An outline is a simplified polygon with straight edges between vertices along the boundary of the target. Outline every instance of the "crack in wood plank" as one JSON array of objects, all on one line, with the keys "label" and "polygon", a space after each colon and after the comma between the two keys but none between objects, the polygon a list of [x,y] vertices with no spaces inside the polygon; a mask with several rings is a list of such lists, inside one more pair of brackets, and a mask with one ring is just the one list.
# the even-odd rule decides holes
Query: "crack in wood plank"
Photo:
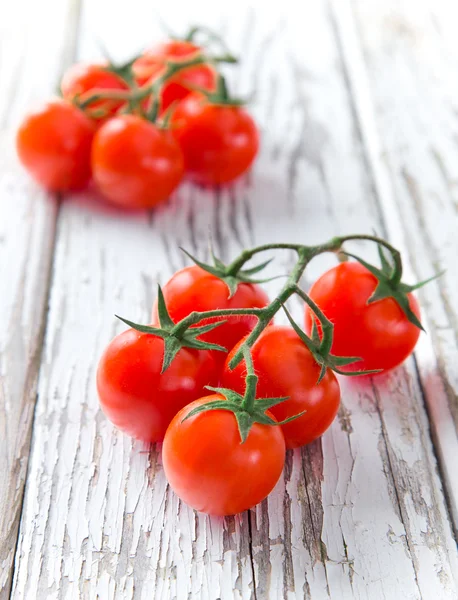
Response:
[{"label": "crack in wood plank", "polygon": [[[380,406],[380,401],[378,391],[375,385],[372,382],[372,388],[378,413],[381,421],[381,440],[384,447],[384,452],[381,454],[382,460],[385,455],[384,464],[384,468],[392,482],[392,486],[393,492],[392,497],[394,500],[401,519],[403,523],[404,527],[408,528],[408,520],[406,517],[400,497],[400,490],[398,490],[399,480],[395,476],[392,460],[392,452],[390,452],[390,445],[387,438],[387,434],[382,412]],[[405,537],[406,545],[406,549],[411,557],[414,568],[415,576],[415,580],[420,600],[423,600],[423,596],[418,581],[418,575],[419,565],[410,543],[408,532]]]},{"label": "crack in wood plank", "polygon": [[[3,477],[0,489],[0,560],[3,569],[0,578],[0,598],[9,598],[23,498],[31,436],[31,426],[36,395],[38,370],[40,365],[41,347],[45,329],[46,295],[50,282],[51,260],[55,234],[55,210],[49,205],[35,211],[30,203],[43,201],[35,190],[29,190],[33,197],[25,199],[22,195],[23,186],[14,186],[11,192],[0,194],[6,202],[16,199],[15,209],[19,214],[9,222],[19,229],[9,231],[23,247],[15,246],[14,259],[20,258],[21,264],[17,265],[18,279],[9,280],[13,294],[17,290],[16,297],[12,299],[11,309],[6,305],[3,313],[7,330],[2,341],[6,344],[0,348],[0,421],[2,432],[0,443],[0,463]],[[11,239],[5,238],[5,256],[11,260]],[[3,214],[8,214],[9,206],[3,203],[0,208]],[[7,264],[2,264],[3,275],[8,279]],[[0,151],[5,151],[5,144],[0,144]],[[31,297],[35,305],[31,311]],[[30,206],[31,214],[25,212]],[[22,229],[26,234],[17,234]],[[4,298],[8,303],[8,294]]]}]

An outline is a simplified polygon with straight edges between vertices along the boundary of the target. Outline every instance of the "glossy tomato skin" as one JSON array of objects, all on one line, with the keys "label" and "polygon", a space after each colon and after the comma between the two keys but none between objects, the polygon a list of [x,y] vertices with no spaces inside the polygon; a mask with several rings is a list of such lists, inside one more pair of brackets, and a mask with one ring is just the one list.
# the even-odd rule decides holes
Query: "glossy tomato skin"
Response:
[{"label": "glossy tomato skin", "polygon": [[215,383],[217,376],[214,359],[211,352],[205,350],[181,349],[167,370],[161,374],[164,345],[162,338],[130,329],[115,337],[106,349],[100,360],[97,373],[97,387],[102,410],[114,425],[129,435],[146,442],[157,442],[163,439],[167,426],[178,411],[191,402],[205,393],[204,387]]},{"label": "glossy tomato skin", "polygon": [[174,133],[183,151],[186,171],[195,182],[202,185],[214,185],[230,183],[248,170],[251,166],[257,154],[259,146],[259,134],[255,123],[249,114],[242,108],[238,106],[211,104],[199,95],[194,93],[185,98],[179,105],[173,114]]},{"label": "glossy tomato skin", "polygon": [[99,189],[105,197],[113,203],[126,208],[139,209],[151,208],[166,200],[179,184],[183,175],[183,157],[179,147],[169,131],[159,129],[151,123],[135,115],[123,115],[111,119],[98,130],[94,139],[92,151],[92,166],[94,179]]},{"label": "glossy tomato skin", "polygon": [[91,146],[95,130],[92,122],[78,109],[70,103],[63,100],[55,100],[48,103],[26,116],[18,130],[16,140],[16,145],[19,158],[21,162],[34,179],[50,191],[59,192],[83,189],[87,184],[91,176],[90,161]]},{"label": "glossy tomato skin", "polygon": [[[151,84],[164,70],[164,65],[167,60],[175,61],[192,59],[200,54],[202,48],[190,42],[182,40],[170,40],[146,51],[134,64],[134,72],[139,85]],[[216,72],[208,63],[181,70],[165,84],[161,92],[161,107],[164,111],[174,102],[180,101],[190,94],[193,85],[213,92],[216,84]]]},{"label": "glossy tomato skin", "polygon": [[[167,308],[173,321],[178,322],[194,311],[206,311],[218,309],[251,308],[262,308],[269,304],[269,298],[262,288],[258,284],[240,283],[236,292],[230,299],[228,286],[220,279],[197,266],[193,265],[176,272],[163,288],[163,292]],[[202,340],[221,345],[229,350],[255,327],[257,320],[255,316],[243,316],[241,317],[227,317],[227,322],[213,330],[201,336]],[[153,308],[153,322],[157,322],[157,301]],[[217,321],[221,319],[207,319],[200,322],[199,326]],[[217,353],[223,361],[225,353]]]},{"label": "glossy tomato skin", "polygon": [[162,450],[163,464],[166,477],[175,493],[185,502],[198,511],[220,516],[237,514],[254,506],[260,502],[271,492],[278,480],[283,469],[285,456],[285,443],[280,427],[254,424],[248,435],[246,441],[242,444],[234,413],[222,410],[212,410],[183,420],[192,409],[207,402],[223,399],[217,394],[199,399],[186,407],[175,416],[166,433]]},{"label": "glossy tomato skin", "polygon": [[[340,388],[334,373],[328,369],[322,381],[317,385],[320,368],[309,351],[291,327],[273,326],[264,331],[252,347],[252,355],[254,367],[258,379],[257,398],[278,397],[288,397],[290,399],[270,409],[278,422],[307,410],[304,415],[291,422],[281,426],[284,435],[287,448],[296,448],[309,443],[321,436],[329,427],[337,414],[340,402]],[[228,365],[240,345],[237,345],[228,356],[222,375],[221,385],[242,393],[245,389],[245,381],[246,369],[243,361],[232,372]]]},{"label": "glossy tomato skin", "polygon": [[[309,292],[311,297],[334,324],[334,337],[332,351],[337,356],[360,356],[363,360],[347,367],[348,370],[392,369],[402,363],[413,350],[420,334],[420,330],[408,320],[393,298],[387,298],[368,305],[368,300],[376,288],[377,280],[362,264],[353,262],[344,262],[324,273],[314,284]],[[413,294],[408,294],[411,310],[420,318],[420,312],[418,303]],[[306,330],[311,331],[311,316],[307,309],[304,317]]]},{"label": "glossy tomato skin", "polygon": [[[72,100],[76,97],[80,97],[84,100],[97,90],[123,91],[128,90],[127,84],[117,75],[106,70],[106,65],[102,64],[96,64],[76,63],[67,70],[64,75],[61,84],[61,91],[64,98],[68,100]],[[123,101],[115,100],[98,100],[90,104],[90,111],[103,109],[107,113],[107,117],[112,116],[124,105]]]}]

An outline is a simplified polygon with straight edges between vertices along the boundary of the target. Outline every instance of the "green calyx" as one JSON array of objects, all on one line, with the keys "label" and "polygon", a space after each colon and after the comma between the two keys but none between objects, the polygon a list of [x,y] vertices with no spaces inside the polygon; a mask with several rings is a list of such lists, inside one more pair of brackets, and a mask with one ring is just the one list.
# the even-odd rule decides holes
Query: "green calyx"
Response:
[{"label": "green calyx", "polygon": [[[199,86],[188,84],[186,85],[189,89],[202,95],[207,102],[211,104],[223,106],[235,106],[233,107],[243,106],[248,103],[249,100],[230,96],[225,78],[221,73],[218,73],[216,88],[214,91],[210,91]],[[223,62],[227,62],[227,55],[215,57],[207,57],[207,62],[215,66],[219,63]]]},{"label": "green calyx", "polygon": [[240,98],[232,97],[229,92],[225,78],[222,74],[218,74],[216,89],[214,92],[202,91],[206,97],[207,101],[212,104],[218,105],[229,106],[243,106],[248,102],[245,100]]},{"label": "green calyx", "polygon": [[252,277],[261,271],[274,259],[270,259],[252,268],[244,269],[231,265],[225,265],[220,259],[216,257],[211,247],[210,252],[214,265],[207,264],[198,260],[182,247],[181,249],[195,264],[207,272],[210,273],[225,282],[229,290],[229,298],[233,297],[237,290],[239,284],[244,283],[250,283],[254,284],[265,283],[277,278],[277,277],[262,279]]},{"label": "green calyx", "polygon": [[334,325],[328,320],[324,314],[308,295],[296,286],[295,293],[301,297],[311,308],[315,316],[320,322],[322,332],[321,339],[317,328],[315,318],[312,319],[312,328],[311,337],[308,337],[296,323],[289,312],[283,304],[283,309],[291,325],[301,340],[309,350],[320,367],[320,371],[317,383],[318,385],[326,374],[327,368],[341,375],[350,376],[359,376],[378,373],[380,370],[343,371],[341,367],[356,363],[362,360],[360,357],[336,356],[331,353],[333,337]]},{"label": "green calyx", "polygon": [[356,255],[344,252],[346,256],[353,258],[361,264],[377,278],[378,283],[374,292],[368,301],[368,305],[386,298],[393,298],[410,322],[420,329],[424,331],[422,324],[410,307],[408,296],[411,292],[422,287],[431,281],[441,276],[442,272],[414,285],[407,285],[401,281],[402,275],[402,263],[394,261],[394,265],[390,264],[384,253],[382,246],[378,244],[378,251],[381,263],[381,268],[377,268]]},{"label": "green calyx", "polygon": [[156,327],[138,324],[116,315],[115,316],[130,327],[140,332],[153,335],[160,337],[164,340],[164,355],[161,373],[164,373],[170,365],[178,352],[183,348],[187,348],[199,350],[211,350],[227,352],[227,349],[219,345],[202,341],[197,338],[221,325],[226,321],[221,321],[203,326],[190,328],[180,333],[175,323],[173,322],[167,309],[165,301],[161,287],[158,284],[158,314],[160,327]]},{"label": "green calyx", "polygon": [[190,411],[183,421],[196,415],[212,410],[226,410],[232,412],[236,419],[241,439],[241,444],[245,442],[254,423],[258,423],[263,425],[276,426],[285,424],[303,415],[305,411],[299,414],[279,422],[270,417],[265,411],[289,399],[287,397],[260,399],[256,399],[256,391],[258,379],[254,371],[251,355],[249,349],[245,347],[243,353],[247,367],[246,384],[246,389],[244,397],[231,389],[223,388],[215,388],[207,386],[208,389],[223,396],[223,400],[216,400],[197,407]]},{"label": "green calyx", "polygon": [[141,54],[138,54],[133,57],[127,61],[121,64],[114,64],[110,58],[109,64],[103,69],[116,75],[124,81],[130,87],[135,86],[135,78],[133,70],[133,66],[136,61],[141,57]]},{"label": "green calyx", "polygon": [[225,56],[224,62],[231,64],[235,64],[238,63],[238,59],[232,54],[221,36],[208,27],[202,26],[192,26],[189,30],[187,34],[183,39],[188,42],[193,43],[198,43],[197,37],[203,37],[203,42],[199,42],[199,45],[207,47],[211,43],[216,43],[223,52]]}]

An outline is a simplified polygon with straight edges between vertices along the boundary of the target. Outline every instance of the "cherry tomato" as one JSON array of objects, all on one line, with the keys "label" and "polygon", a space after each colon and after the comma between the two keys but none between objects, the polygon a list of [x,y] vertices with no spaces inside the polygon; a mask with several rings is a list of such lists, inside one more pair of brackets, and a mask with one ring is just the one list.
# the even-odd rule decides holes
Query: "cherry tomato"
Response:
[{"label": "cherry tomato", "polygon": [[[163,288],[163,292],[166,305],[172,320],[177,323],[194,311],[200,312],[218,309],[251,308],[262,308],[269,304],[269,298],[261,287],[256,284],[244,283],[239,284],[236,292],[230,299],[228,286],[220,279],[196,265],[192,265],[176,272]],[[239,317],[228,317],[226,323],[201,336],[201,340],[221,345],[230,350],[236,343],[253,329],[257,322],[257,318],[253,316],[243,316]],[[198,324],[199,327],[222,319],[205,319]],[[157,301],[153,308],[153,322],[157,322]],[[220,352],[217,357],[224,361],[225,353]]]},{"label": "cherry tomato", "polygon": [[162,450],[163,463],[165,474],[172,488],[181,499],[196,510],[215,515],[229,515],[236,514],[248,509],[262,501],[275,486],[283,469],[285,456],[285,443],[280,427],[254,423],[245,442],[242,444],[235,416],[232,412],[218,409],[201,413],[182,421],[192,409],[207,402],[222,399],[221,395],[216,394],[198,400],[187,406],[174,417],[166,433]]},{"label": "cherry tomato", "polygon": [[[163,72],[166,61],[190,60],[199,55],[201,51],[200,47],[190,42],[183,40],[171,40],[148,50],[135,62],[133,68],[139,85],[149,84]],[[209,64],[204,64],[184,69],[171,78],[164,86],[161,93],[161,110],[167,109],[173,102],[183,100],[191,91],[193,85],[213,92],[216,82],[216,72]]]},{"label": "cherry tomato", "polygon": [[17,133],[16,143],[19,159],[34,179],[49,190],[62,192],[81,189],[85,187],[91,177],[90,162],[91,145],[94,133],[94,125],[82,112],[69,102],[61,100],[56,100],[48,103],[26,116]]},{"label": "cherry tomato", "polygon": [[100,128],[94,138],[92,153],[92,166],[94,179],[99,189],[106,198],[115,204],[129,208],[140,209],[150,208],[166,200],[179,184],[183,174],[183,158],[180,148],[169,131],[160,129],[151,123],[135,115],[123,115],[111,119]]},{"label": "cherry tomato", "polygon": [[174,133],[183,151],[186,169],[193,180],[197,183],[204,185],[214,185],[228,183],[240,176],[250,168],[257,154],[259,145],[259,136],[257,128],[253,120],[247,112],[239,106],[211,104],[200,95],[195,93],[190,95],[179,104],[173,116]]},{"label": "cherry tomato", "polygon": [[[129,89],[127,84],[118,76],[114,73],[107,71],[104,64],[90,64],[78,63],[71,66],[64,75],[61,84],[61,89],[63,97],[69,100],[73,100],[77,96],[84,100],[98,90],[124,91]],[[99,100],[90,104],[87,113],[92,115],[94,111],[104,111],[107,117],[112,116],[123,106],[124,102],[119,100]]]},{"label": "cherry tomato", "polygon": [[[310,296],[334,324],[334,336],[332,350],[335,355],[360,357],[364,360],[345,367],[349,370],[391,369],[402,363],[413,350],[420,334],[420,329],[410,322],[394,299],[388,298],[369,304],[367,302],[377,286],[377,279],[361,263],[345,262],[327,271],[315,282],[310,291]],[[408,294],[410,307],[419,319],[420,315],[418,303],[413,294]],[[305,320],[306,330],[311,331],[311,315],[306,309]]]},{"label": "cherry tomato", "polygon": [[[305,411],[304,415],[286,424],[281,426],[284,435],[287,448],[295,448],[309,443],[322,435],[329,428],[337,413],[340,402],[340,388],[334,373],[328,369],[322,381],[317,384],[320,372],[320,368],[310,352],[292,328],[281,326],[271,326],[264,331],[252,347],[252,357],[255,371],[259,378],[256,396],[260,398],[277,397],[289,397],[289,399],[275,406],[270,409],[277,420],[281,421]],[[229,363],[243,340],[228,355],[222,375],[221,385],[241,393],[245,390],[246,367],[243,361],[233,370],[229,370]]]},{"label": "cherry tomato", "polygon": [[168,369],[161,375],[164,346],[164,340],[156,335],[140,333],[132,328],[116,336],[108,346],[100,360],[97,375],[97,386],[102,410],[115,426],[131,436],[149,442],[161,441],[171,420],[180,409],[203,395],[205,386],[214,384],[218,379],[212,352],[206,350],[180,349]]}]

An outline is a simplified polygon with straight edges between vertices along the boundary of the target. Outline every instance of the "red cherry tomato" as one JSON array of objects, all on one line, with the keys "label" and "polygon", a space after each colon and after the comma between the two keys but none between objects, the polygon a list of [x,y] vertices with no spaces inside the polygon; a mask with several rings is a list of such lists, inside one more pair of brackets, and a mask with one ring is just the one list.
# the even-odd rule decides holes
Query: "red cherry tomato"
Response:
[{"label": "red cherry tomato", "polygon": [[175,416],[166,433],[162,450],[163,463],[165,474],[172,488],[181,499],[196,510],[215,515],[230,515],[239,513],[261,502],[273,489],[279,478],[283,468],[285,456],[285,443],[279,427],[254,423],[245,442],[242,444],[235,416],[232,412],[223,410],[212,410],[195,415],[184,421],[183,420],[192,409],[207,402],[223,399],[221,395],[215,394],[198,400],[187,406]]},{"label": "red cherry tomato", "polygon": [[[420,329],[410,322],[394,299],[388,298],[369,304],[367,302],[377,286],[377,279],[361,263],[347,262],[338,265],[325,273],[315,282],[310,291],[309,295],[334,324],[333,354],[343,356],[356,356],[364,359],[345,368],[349,370],[391,369],[402,363],[413,350],[420,334]],[[408,294],[411,310],[420,318],[418,302],[413,295]],[[311,316],[307,309],[305,315],[305,327],[308,332],[311,328]]]},{"label": "red cherry tomato", "polygon": [[190,95],[179,104],[173,116],[174,133],[183,151],[186,169],[193,180],[197,183],[204,185],[213,185],[229,183],[247,171],[251,166],[257,154],[259,145],[259,135],[256,125],[250,115],[241,106],[211,104],[196,93]]},{"label": "red cherry tomato", "polygon": [[[269,304],[269,298],[261,287],[255,284],[245,283],[239,284],[236,292],[230,299],[228,286],[220,279],[195,265],[176,272],[163,288],[163,292],[167,308],[173,321],[178,322],[194,311],[200,312],[218,309],[251,308],[262,308]],[[201,336],[201,340],[221,345],[230,350],[236,343],[253,329],[257,322],[257,318],[253,316],[243,316],[239,317],[228,317],[226,323]],[[198,324],[199,327],[222,319],[205,319]],[[157,322],[157,301],[153,308],[153,322]],[[217,358],[224,360],[226,354],[219,352]]]},{"label": "red cherry tomato", "polygon": [[[77,96],[84,100],[98,90],[102,90],[123,91],[128,90],[128,85],[118,76],[114,73],[107,71],[104,64],[90,64],[78,63],[71,66],[64,75],[61,84],[61,89],[63,97],[69,100],[73,100]],[[123,106],[124,102],[119,100],[109,100],[105,99],[96,101],[91,104],[87,111],[89,115],[96,111],[101,111],[105,112],[107,117],[112,116]]]},{"label": "red cherry tomato", "polygon": [[[173,40],[157,45],[144,53],[134,64],[133,68],[139,85],[150,84],[155,78],[163,73],[166,61],[190,60],[199,55],[201,51],[200,47],[190,42],[182,40]],[[183,100],[191,91],[193,85],[213,92],[216,82],[216,72],[209,64],[204,64],[184,69],[171,78],[164,86],[161,93],[161,109],[165,111],[173,102]]]},{"label": "red cherry tomato", "polygon": [[218,378],[212,351],[181,348],[169,368],[161,375],[162,362],[164,351],[164,341],[160,337],[130,329],[113,338],[100,360],[97,375],[97,386],[102,410],[115,426],[131,436],[149,442],[161,441],[171,420],[179,410],[205,393],[204,387],[216,383]]},{"label": "red cherry tomato", "polygon": [[99,189],[106,198],[115,204],[134,209],[150,208],[166,200],[179,184],[183,174],[183,158],[180,148],[169,131],[159,129],[153,124],[137,116],[131,115],[123,115],[111,119],[100,128],[94,138],[92,153],[92,166],[94,179]]},{"label": "red cherry tomato", "polygon": [[26,116],[17,133],[16,143],[19,159],[34,179],[49,190],[62,192],[81,189],[86,186],[91,176],[90,163],[91,145],[94,133],[94,125],[82,112],[69,102],[61,100],[56,100],[50,102]]},{"label": "red cherry tomato", "polygon": [[[305,411],[304,415],[286,424],[281,426],[284,435],[287,448],[295,448],[309,443],[322,435],[329,427],[337,414],[340,402],[340,388],[334,373],[328,369],[322,381],[317,385],[320,368],[310,352],[292,328],[281,326],[273,326],[265,329],[252,348],[252,357],[255,371],[259,378],[256,397],[261,398],[289,396],[289,400],[283,402],[270,409],[276,419],[280,421]],[[222,374],[221,385],[241,393],[245,390],[246,367],[243,361],[233,370],[229,370],[229,363],[242,341],[229,354]]]}]

